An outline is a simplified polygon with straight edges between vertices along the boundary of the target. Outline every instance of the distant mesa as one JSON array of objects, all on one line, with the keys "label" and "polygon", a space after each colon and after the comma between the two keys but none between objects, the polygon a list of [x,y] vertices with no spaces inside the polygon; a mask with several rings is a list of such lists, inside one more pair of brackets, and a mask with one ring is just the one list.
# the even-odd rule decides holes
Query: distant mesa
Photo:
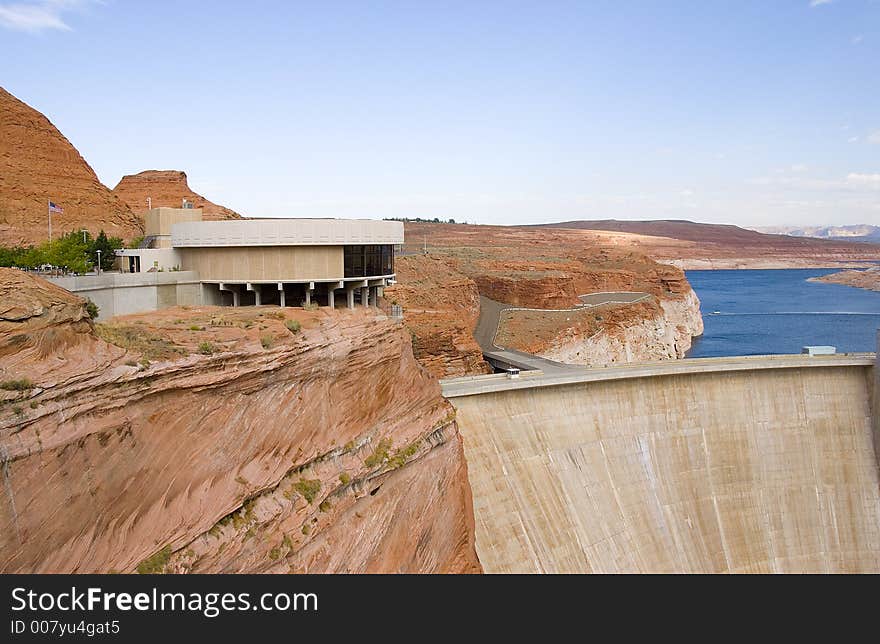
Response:
[{"label": "distant mesa", "polygon": [[242,219],[241,215],[230,209],[214,203],[191,190],[188,184],[186,172],[177,170],[147,170],[137,174],[124,176],[113,190],[114,194],[124,201],[132,211],[142,217],[146,211],[148,197],[152,207],[169,207],[180,208],[184,199],[192,203],[194,208],[202,208],[204,220],[219,220]]},{"label": "distant mesa", "polygon": [[[880,242],[880,228],[868,226],[852,227],[838,227],[842,234],[809,234],[802,229],[781,227],[754,229],[748,229],[733,225],[702,223],[683,220],[612,220],[588,220],[541,224],[537,227],[617,232],[672,239],[702,244],[721,244],[730,248],[743,247],[757,248],[767,247],[796,250],[810,248],[829,250],[828,242],[845,245],[857,241]],[[853,228],[846,235],[844,228]],[[819,230],[830,231],[830,226],[825,228]],[[855,247],[845,246],[850,249]]]},{"label": "distant mesa", "polygon": [[787,235],[797,237],[807,237],[834,240],[876,243],[880,243],[880,226],[864,224],[860,225],[828,226],[783,226],[755,228],[758,232]]},{"label": "distant mesa", "polygon": [[619,232],[675,239],[694,242],[720,242],[733,245],[761,245],[780,242],[764,233],[742,228],[734,225],[701,223],[684,220],[645,220],[641,221],[617,220],[572,221],[539,225],[543,227],[596,230]]},{"label": "distant mesa", "polygon": [[63,207],[64,213],[53,217],[53,235],[85,229],[95,233],[102,229],[109,235],[130,239],[142,234],[142,220],[118,197],[99,181],[94,171],[67,138],[43,115],[0,87],[0,244],[8,246],[40,243],[48,238],[48,200]]}]

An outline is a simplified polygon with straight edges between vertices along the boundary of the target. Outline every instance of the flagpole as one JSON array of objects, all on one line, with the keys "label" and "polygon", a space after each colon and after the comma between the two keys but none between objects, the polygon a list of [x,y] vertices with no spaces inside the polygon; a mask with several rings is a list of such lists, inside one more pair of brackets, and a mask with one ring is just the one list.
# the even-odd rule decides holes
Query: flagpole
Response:
[{"label": "flagpole", "polygon": [[52,238],[52,233],[51,210],[51,200],[47,200],[48,225],[48,236],[50,242]]}]

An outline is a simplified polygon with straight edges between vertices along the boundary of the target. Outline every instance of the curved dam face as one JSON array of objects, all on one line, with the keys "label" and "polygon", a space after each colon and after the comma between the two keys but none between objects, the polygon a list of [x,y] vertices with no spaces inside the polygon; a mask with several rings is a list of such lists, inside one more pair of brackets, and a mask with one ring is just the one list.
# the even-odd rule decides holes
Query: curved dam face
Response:
[{"label": "curved dam face", "polygon": [[591,371],[582,381],[522,376],[517,382],[491,376],[474,379],[474,387],[448,380],[443,389],[457,409],[474,501],[477,552],[486,572],[613,573],[656,572],[720,573],[727,572],[880,572],[880,483],[872,429],[873,359],[812,361],[791,356],[789,368],[776,359],[739,359],[732,369],[713,369],[713,361],[691,360],[633,369],[609,369],[612,379]]}]

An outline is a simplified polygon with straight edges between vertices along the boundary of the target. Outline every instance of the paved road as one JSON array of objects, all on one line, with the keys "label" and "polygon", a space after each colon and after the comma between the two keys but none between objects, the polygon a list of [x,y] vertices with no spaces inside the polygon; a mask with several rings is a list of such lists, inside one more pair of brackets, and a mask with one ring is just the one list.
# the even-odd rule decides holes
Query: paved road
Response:
[{"label": "paved road", "polygon": [[585,306],[593,307],[608,304],[625,304],[634,303],[651,298],[650,294],[639,292],[610,292],[606,293],[597,293],[582,295],[578,297]]},{"label": "paved road", "polygon": [[540,370],[550,373],[567,373],[574,369],[582,369],[582,367],[556,362],[530,354],[497,346],[493,343],[502,311],[512,306],[481,296],[480,301],[480,315],[474,336],[481,348],[486,359],[496,363],[502,363],[524,370]]},{"label": "paved road", "polygon": [[476,341],[484,351],[494,351],[500,348],[494,344],[494,339],[502,311],[511,306],[496,301],[480,295],[480,316],[474,334]]}]

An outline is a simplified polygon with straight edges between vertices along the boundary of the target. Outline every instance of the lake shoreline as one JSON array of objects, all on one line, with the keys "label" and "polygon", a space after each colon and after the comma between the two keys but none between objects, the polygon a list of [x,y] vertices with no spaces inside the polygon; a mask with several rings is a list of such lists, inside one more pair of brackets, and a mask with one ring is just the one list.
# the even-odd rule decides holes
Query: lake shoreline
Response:
[{"label": "lake shoreline", "polygon": [[800,353],[804,345],[833,345],[840,352],[870,352],[876,350],[876,331],[880,324],[880,292],[833,282],[822,278],[840,273],[832,268],[792,269],[722,269],[687,271],[686,276],[700,299],[704,323],[704,335],[695,339],[687,358]]},{"label": "lake shoreline", "polygon": [[838,284],[861,289],[880,292],[880,266],[859,270],[846,270],[815,278],[809,278],[808,281],[815,282]]},{"label": "lake shoreline", "polygon": [[739,270],[798,270],[802,269],[833,270],[841,271],[851,269],[861,269],[867,266],[880,266],[880,260],[871,259],[861,260],[843,260],[811,261],[801,258],[784,259],[774,258],[729,258],[707,259],[676,259],[672,260],[655,258],[656,262],[674,266],[686,271]]}]

